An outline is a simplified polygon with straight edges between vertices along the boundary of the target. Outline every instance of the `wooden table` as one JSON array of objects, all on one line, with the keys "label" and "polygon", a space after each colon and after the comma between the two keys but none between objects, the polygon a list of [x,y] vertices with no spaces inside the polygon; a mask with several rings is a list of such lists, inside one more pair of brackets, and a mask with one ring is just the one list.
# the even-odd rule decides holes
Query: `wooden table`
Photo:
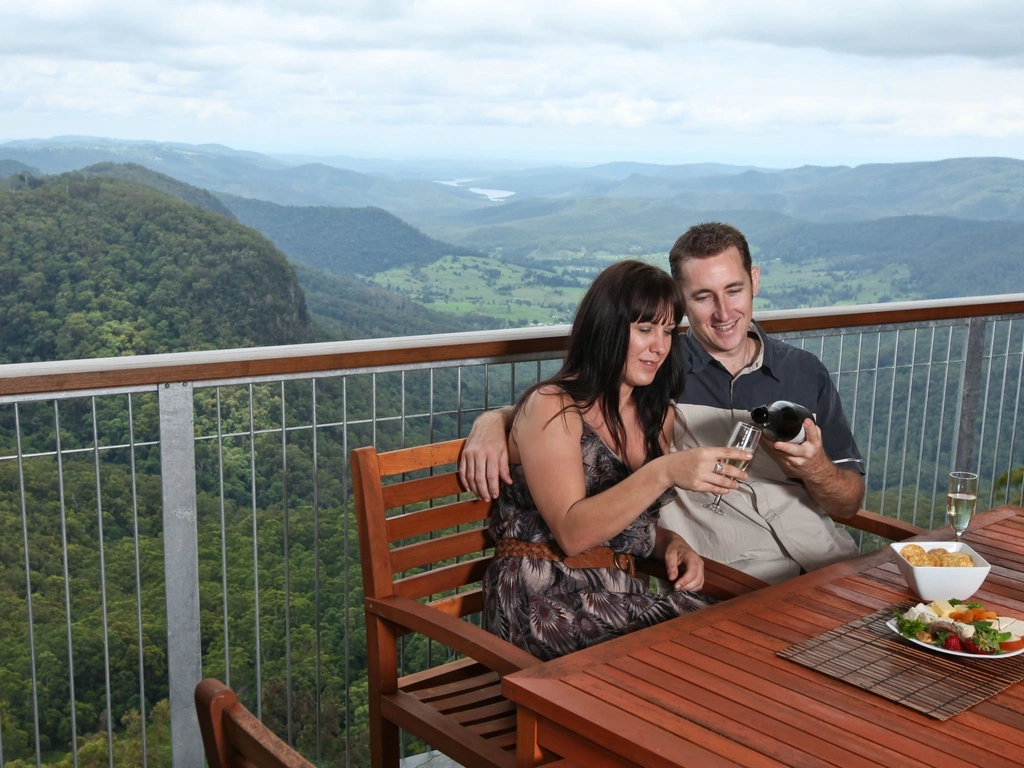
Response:
[{"label": "wooden table", "polygon": [[[506,677],[503,691],[519,705],[519,766],[533,766],[545,749],[593,768],[604,766],[873,766],[1021,766],[1024,762],[1024,683],[1018,683],[948,720],[940,721],[777,656],[776,652],[882,608],[914,597],[898,573],[889,547]],[[1024,617],[1024,509],[1004,506],[976,516],[964,540],[992,564],[992,571],[976,597],[1003,615]],[[953,532],[947,528],[920,538],[924,540],[950,540]]]}]

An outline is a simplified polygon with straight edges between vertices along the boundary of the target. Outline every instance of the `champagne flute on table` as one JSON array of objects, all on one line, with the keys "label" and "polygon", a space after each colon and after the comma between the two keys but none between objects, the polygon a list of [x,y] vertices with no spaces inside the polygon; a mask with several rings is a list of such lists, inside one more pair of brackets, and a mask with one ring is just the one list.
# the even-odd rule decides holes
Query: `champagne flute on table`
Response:
[{"label": "champagne flute on table", "polygon": [[[753,425],[739,421],[734,427],[728,442],[728,447],[741,449],[752,454],[756,448],[762,435],[762,430]],[[705,503],[701,505],[721,515],[726,514],[721,508],[722,493],[713,502]],[[731,459],[723,462],[729,464],[742,470],[746,469],[750,462],[742,459]]]},{"label": "champagne flute on table", "polygon": [[954,530],[956,541],[960,541],[969,524],[970,520],[976,509],[978,488],[978,475],[974,473],[959,471],[950,472],[948,484],[947,499],[947,517]]}]

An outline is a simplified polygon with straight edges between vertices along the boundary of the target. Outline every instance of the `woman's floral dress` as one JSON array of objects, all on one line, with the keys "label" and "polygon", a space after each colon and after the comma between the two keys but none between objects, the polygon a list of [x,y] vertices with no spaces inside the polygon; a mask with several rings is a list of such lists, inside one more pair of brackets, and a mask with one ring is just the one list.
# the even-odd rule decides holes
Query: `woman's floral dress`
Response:
[{"label": "woman's floral dress", "polygon": [[[645,582],[615,568],[571,569],[562,563],[530,557],[506,557],[493,559],[483,581],[485,628],[544,661],[706,606],[715,601],[696,592],[650,593]],[[558,545],[532,500],[521,465],[511,466],[512,485],[504,485],[490,516],[490,529],[495,539],[507,538]],[[588,498],[598,494],[627,477],[632,470],[613,453],[594,430],[585,423],[581,443]],[[672,498],[673,490],[668,491],[604,546],[645,558],[653,551],[660,507]]]}]

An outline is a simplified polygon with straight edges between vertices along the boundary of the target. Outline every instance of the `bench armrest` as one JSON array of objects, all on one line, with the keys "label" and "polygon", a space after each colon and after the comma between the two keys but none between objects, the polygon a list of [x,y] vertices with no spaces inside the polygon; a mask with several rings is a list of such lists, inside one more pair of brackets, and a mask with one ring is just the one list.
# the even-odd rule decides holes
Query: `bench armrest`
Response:
[{"label": "bench armrest", "polygon": [[893,541],[900,541],[926,533],[926,529],[872,512],[861,508],[853,517],[848,520],[841,521],[844,525],[874,534]]},{"label": "bench armrest", "polygon": [[474,625],[408,598],[392,595],[385,598],[365,598],[366,611],[399,626],[426,636],[475,660],[502,676],[543,663],[539,659],[493,634]]}]

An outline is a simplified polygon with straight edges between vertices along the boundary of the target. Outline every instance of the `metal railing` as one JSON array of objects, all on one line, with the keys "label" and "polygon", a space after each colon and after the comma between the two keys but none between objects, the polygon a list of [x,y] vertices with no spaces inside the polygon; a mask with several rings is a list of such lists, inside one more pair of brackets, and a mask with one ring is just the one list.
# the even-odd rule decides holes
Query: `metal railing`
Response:
[{"label": "metal railing", "polygon": [[[370,443],[384,449],[463,436],[480,411],[512,402],[530,384],[558,367],[567,328],[549,328],[0,367],[0,623],[0,765],[15,758],[39,765],[77,745],[105,753],[108,764],[199,766],[203,761],[191,693],[201,676],[220,676],[267,723],[318,765],[360,765],[365,763],[365,713],[361,586],[346,459],[350,449]],[[865,507],[927,528],[944,524],[944,476],[953,466],[978,468],[982,484],[981,506],[1020,502],[1024,488],[1024,423],[1021,399],[1024,364],[1024,295],[757,315],[767,330],[820,355],[836,381],[868,468]],[[862,549],[881,543],[866,536]]]}]

